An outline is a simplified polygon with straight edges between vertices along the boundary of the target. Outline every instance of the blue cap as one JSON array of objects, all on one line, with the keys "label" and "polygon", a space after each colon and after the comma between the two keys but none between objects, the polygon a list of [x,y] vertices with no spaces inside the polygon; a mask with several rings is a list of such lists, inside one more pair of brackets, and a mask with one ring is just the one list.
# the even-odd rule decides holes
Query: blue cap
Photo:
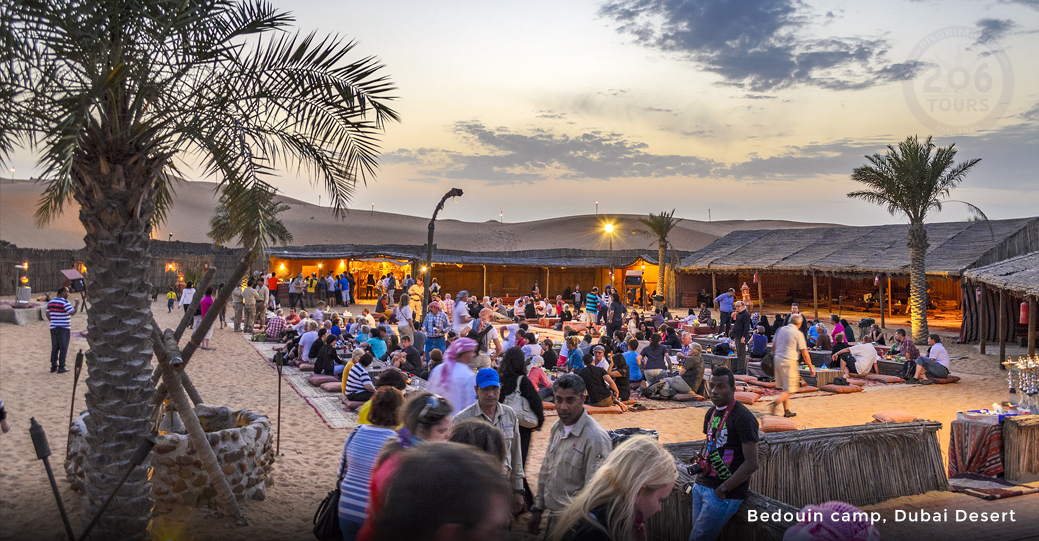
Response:
[{"label": "blue cap", "polygon": [[491,386],[495,386],[500,387],[500,379],[497,371],[492,368],[481,368],[476,375],[477,386],[480,388],[485,388]]}]

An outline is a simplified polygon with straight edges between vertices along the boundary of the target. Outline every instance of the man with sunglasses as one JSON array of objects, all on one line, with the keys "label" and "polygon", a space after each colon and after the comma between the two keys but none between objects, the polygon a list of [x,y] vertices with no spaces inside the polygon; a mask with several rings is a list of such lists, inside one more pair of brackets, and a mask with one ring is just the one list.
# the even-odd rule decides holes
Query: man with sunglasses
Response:
[{"label": "man with sunglasses", "polygon": [[611,439],[607,432],[585,412],[584,405],[586,386],[584,380],[576,374],[565,374],[556,379],[552,387],[558,419],[551,429],[550,439],[538,478],[538,491],[528,525],[529,533],[536,535],[540,532],[542,519],[547,509],[549,513],[546,536],[551,535],[554,519],[594,475],[612,449]]}]

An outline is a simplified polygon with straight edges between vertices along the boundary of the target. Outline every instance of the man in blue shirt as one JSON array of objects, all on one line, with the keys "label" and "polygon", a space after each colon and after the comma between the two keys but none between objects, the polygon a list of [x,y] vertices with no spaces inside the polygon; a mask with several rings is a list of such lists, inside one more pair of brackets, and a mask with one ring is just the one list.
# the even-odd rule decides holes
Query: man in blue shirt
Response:
[{"label": "man in blue shirt", "polygon": [[728,336],[732,326],[732,314],[734,310],[734,296],[735,292],[733,288],[729,288],[728,292],[718,296],[714,301],[719,304],[719,310],[721,314],[719,328],[725,336]]},{"label": "man in blue shirt", "polygon": [[634,383],[642,380],[643,376],[640,365],[637,360],[638,356],[638,352],[636,350],[638,347],[638,340],[632,339],[627,342],[627,351],[624,352],[623,355],[629,367],[629,381]]},{"label": "man in blue shirt", "polygon": [[69,291],[68,287],[63,286],[58,289],[56,297],[48,302],[46,314],[50,324],[51,343],[52,347],[50,359],[51,365],[50,373],[66,373],[66,358],[71,332],[71,316],[75,314],[78,308],[78,300],[75,306],[68,302]]}]

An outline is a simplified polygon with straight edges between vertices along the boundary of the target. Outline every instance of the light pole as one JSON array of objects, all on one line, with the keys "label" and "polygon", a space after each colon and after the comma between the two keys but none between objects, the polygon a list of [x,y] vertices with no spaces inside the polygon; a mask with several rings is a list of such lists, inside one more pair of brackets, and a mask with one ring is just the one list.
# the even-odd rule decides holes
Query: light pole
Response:
[{"label": "light pole", "polygon": [[614,227],[612,223],[605,224],[604,229],[607,234],[609,238],[610,254],[609,253],[610,272],[610,276],[611,286],[613,285],[614,275],[614,270],[612,258],[612,242]]},{"label": "light pole", "polygon": [[596,212],[595,210],[596,215],[598,215],[598,207],[599,203],[597,200],[595,203]]},{"label": "light pole", "polygon": [[500,224],[503,224],[503,211],[499,212]]},{"label": "light pole", "polygon": [[10,168],[12,183],[15,179],[15,168]]}]

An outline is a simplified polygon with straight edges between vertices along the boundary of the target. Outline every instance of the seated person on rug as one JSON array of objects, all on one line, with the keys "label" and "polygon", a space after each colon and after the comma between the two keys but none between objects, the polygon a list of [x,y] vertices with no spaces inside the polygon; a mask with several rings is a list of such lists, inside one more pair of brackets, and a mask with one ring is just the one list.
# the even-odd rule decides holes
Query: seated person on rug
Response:
[{"label": "seated person on rug", "polygon": [[[877,366],[878,354],[875,347],[871,344],[858,344],[841,350],[834,353],[832,357],[835,362],[839,360],[841,369],[845,378],[849,378],[851,373],[864,376],[872,371],[879,374]],[[853,358],[853,362],[848,362],[847,358],[842,355],[849,352]]]},{"label": "seated person on rug", "polygon": [[630,383],[630,369],[623,354],[615,353],[612,356],[612,363],[610,369],[609,376],[613,379],[618,391],[618,399],[622,402],[630,401],[630,394],[631,390]]},{"label": "seated person on rug", "polygon": [[[408,376],[399,370],[391,368],[382,372],[376,380],[375,385],[376,389],[388,386],[404,392],[408,383]],[[368,417],[369,412],[373,401],[369,399],[357,409],[358,415],[358,424],[371,424]]]},{"label": "seated person on rug", "polygon": [[[831,348],[831,354],[838,355],[838,352],[849,349],[851,347],[846,340],[844,333],[839,333],[834,338],[834,342]],[[840,365],[839,361],[835,360],[828,364],[828,368],[838,368]],[[839,356],[844,356],[846,361],[849,361],[850,354],[847,353]]]},{"label": "seated person on rug", "polygon": [[941,341],[941,337],[936,334],[930,334],[928,339],[929,351],[927,357],[921,356],[916,359],[916,364],[915,379],[921,384],[930,384],[933,382],[928,378],[939,379],[943,379],[949,376],[950,360],[950,356]]},{"label": "seated person on rug", "polygon": [[825,330],[822,324],[816,326],[819,330],[817,338],[815,342],[815,347],[821,350],[831,350],[833,346],[832,342],[831,337]]},{"label": "seated person on rug", "polygon": [[766,335],[766,331],[764,327],[759,325],[754,331],[754,333],[751,338],[749,356],[754,359],[762,359],[768,352],[768,345],[769,341]]},{"label": "seated person on rug", "polygon": [[404,335],[400,337],[400,349],[393,353],[392,360],[392,365],[407,373],[416,375],[421,373],[424,368],[422,363],[420,354],[416,348],[412,345],[412,338],[408,335]]},{"label": "seated person on rug", "polygon": [[703,349],[699,343],[692,343],[690,354],[683,357],[678,376],[666,377],[652,386],[646,389],[643,396],[656,395],[663,398],[670,398],[678,394],[684,394],[693,393],[702,395],[706,393],[704,386],[704,362],[702,357]]},{"label": "seated person on rug", "polygon": [[622,411],[628,410],[618,399],[619,391],[614,381],[606,371],[596,366],[596,357],[590,353],[583,356],[584,367],[576,373],[584,380],[587,390],[586,404],[597,407],[609,407],[620,403]]},{"label": "seated person on rug", "polygon": [[700,325],[704,325],[712,327],[714,326],[711,310],[707,307],[706,303],[700,303],[700,311],[697,317],[697,320]]},{"label": "seated person on rug", "polygon": [[353,366],[347,376],[345,392],[347,401],[360,402],[364,402],[370,399],[374,393],[376,389],[366,368],[371,365],[374,359],[370,353],[365,353],[360,358]]},{"label": "seated person on rug", "polygon": [[315,346],[320,345],[315,360],[313,374],[336,376],[335,367],[343,362],[339,358],[335,345],[339,338],[332,334],[325,334],[321,342],[315,343]]},{"label": "seated person on rug", "polygon": [[886,341],[882,331],[878,324],[872,324],[871,328],[869,333],[864,341],[867,342],[871,342],[880,345],[886,345]]},{"label": "seated person on rug", "polygon": [[281,342],[286,328],[287,326],[285,318],[283,316],[284,310],[279,308],[275,313],[275,315],[268,320],[264,332],[266,336],[266,342]]}]

